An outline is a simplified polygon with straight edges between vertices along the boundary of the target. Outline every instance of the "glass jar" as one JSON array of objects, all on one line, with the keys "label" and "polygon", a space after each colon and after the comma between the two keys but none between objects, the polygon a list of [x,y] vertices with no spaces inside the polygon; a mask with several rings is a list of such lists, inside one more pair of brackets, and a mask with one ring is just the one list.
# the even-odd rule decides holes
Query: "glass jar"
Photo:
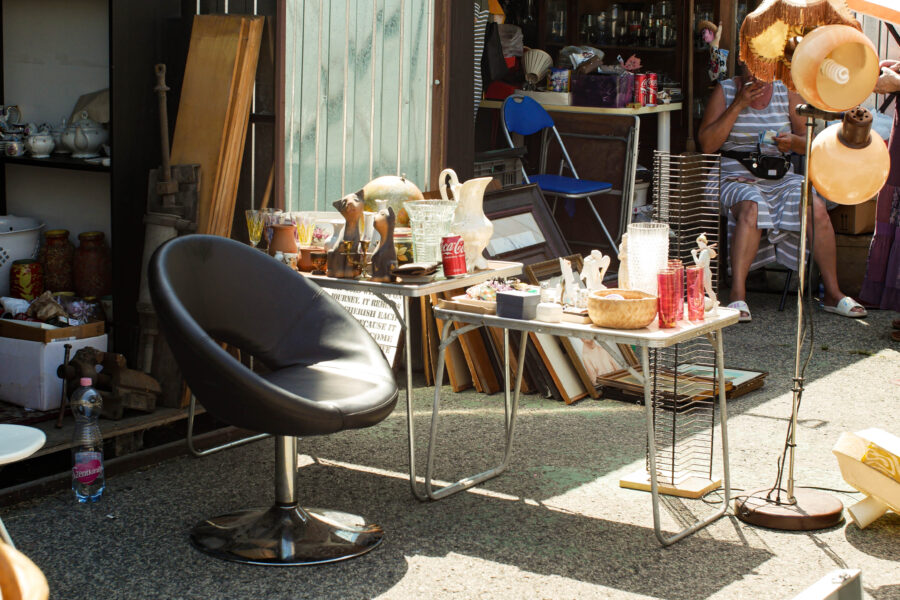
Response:
[{"label": "glass jar", "polygon": [[75,248],[69,239],[69,231],[64,229],[46,230],[44,246],[40,249],[39,260],[42,265],[43,271],[44,289],[56,292],[73,290],[73,263]]},{"label": "glass jar", "polygon": [[399,227],[394,229],[394,243],[397,256],[398,266],[413,262],[412,239],[412,235],[411,228],[401,228]]},{"label": "glass jar", "polygon": [[75,253],[73,280],[75,293],[81,297],[99,297],[110,294],[112,290],[111,265],[111,259],[109,247],[105,244],[103,232],[93,231],[79,234],[79,246]]}]

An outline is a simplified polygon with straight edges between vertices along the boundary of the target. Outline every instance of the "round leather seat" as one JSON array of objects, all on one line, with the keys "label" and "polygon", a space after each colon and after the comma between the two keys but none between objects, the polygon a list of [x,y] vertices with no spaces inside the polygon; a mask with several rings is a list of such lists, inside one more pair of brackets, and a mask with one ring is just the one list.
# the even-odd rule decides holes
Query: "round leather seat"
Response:
[{"label": "round leather seat", "polygon": [[[373,425],[392,412],[398,394],[393,372],[377,344],[355,318],[318,286],[259,251],[238,242],[215,236],[192,235],[173,239],[160,247],[152,260],[148,274],[152,299],[164,332],[187,383],[203,406],[220,420],[245,429],[279,435],[308,436]],[[247,351],[271,371],[265,375],[258,374],[240,364],[219,342]]]}]

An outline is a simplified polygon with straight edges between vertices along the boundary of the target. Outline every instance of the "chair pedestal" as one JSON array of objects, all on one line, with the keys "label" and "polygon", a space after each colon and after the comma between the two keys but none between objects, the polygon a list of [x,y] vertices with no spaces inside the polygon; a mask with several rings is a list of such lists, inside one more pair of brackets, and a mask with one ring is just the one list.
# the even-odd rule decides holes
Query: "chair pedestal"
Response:
[{"label": "chair pedestal", "polygon": [[199,522],[191,531],[191,542],[196,548],[218,558],[236,562],[264,565],[308,565],[334,562],[358,556],[375,548],[383,540],[383,530],[378,525],[365,523],[364,518],[337,511],[322,509],[304,509],[298,505],[294,483],[297,464],[296,437],[277,437],[276,442],[276,503],[272,507],[239,511]]}]

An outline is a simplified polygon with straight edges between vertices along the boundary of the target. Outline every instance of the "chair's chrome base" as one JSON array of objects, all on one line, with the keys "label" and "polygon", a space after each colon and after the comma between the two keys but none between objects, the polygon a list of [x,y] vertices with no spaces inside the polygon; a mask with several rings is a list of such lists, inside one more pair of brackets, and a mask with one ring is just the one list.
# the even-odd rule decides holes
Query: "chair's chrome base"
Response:
[{"label": "chair's chrome base", "polygon": [[190,536],[192,544],[198,549],[217,558],[237,562],[260,565],[312,565],[340,561],[361,555],[375,548],[383,539],[383,530],[379,525],[365,523],[363,518],[342,512],[316,509],[304,509],[298,506],[276,506],[266,509],[251,509],[220,516],[198,523],[193,529]]}]

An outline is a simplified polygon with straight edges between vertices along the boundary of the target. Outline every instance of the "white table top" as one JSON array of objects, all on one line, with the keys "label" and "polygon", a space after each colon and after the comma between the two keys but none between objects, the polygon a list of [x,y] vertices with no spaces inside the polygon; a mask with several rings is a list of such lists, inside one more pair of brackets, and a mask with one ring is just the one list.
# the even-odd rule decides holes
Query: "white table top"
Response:
[{"label": "white table top", "polygon": [[36,428],[22,425],[0,424],[0,464],[8,464],[28,457],[42,447],[47,439],[44,432]]},{"label": "white table top", "polygon": [[386,283],[346,278],[336,278],[302,272],[300,274],[324,288],[375,292],[383,294],[412,297],[420,297],[470,286],[498,277],[511,277],[521,274],[523,269],[522,263],[502,261],[488,261],[489,269],[477,271],[466,275],[449,279],[441,279],[427,283],[415,284]]},{"label": "white table top", "polygon": [[513,319],[434,307],[435,316],[439,319],[497,327],[587,339],[601,338],[614,343],[620,343],[657,348],[667,347],[723,328],[738,322],[740,311],[724,307],[718,307],[716,316],[707,318],[704,322],[694,323],[684,320],[678,322],[675,328],[660,329],[656,318],[649,326],[642,329],[629,330],[601,328],[590,324],[560,323],[549,323],[533,320]]}]

